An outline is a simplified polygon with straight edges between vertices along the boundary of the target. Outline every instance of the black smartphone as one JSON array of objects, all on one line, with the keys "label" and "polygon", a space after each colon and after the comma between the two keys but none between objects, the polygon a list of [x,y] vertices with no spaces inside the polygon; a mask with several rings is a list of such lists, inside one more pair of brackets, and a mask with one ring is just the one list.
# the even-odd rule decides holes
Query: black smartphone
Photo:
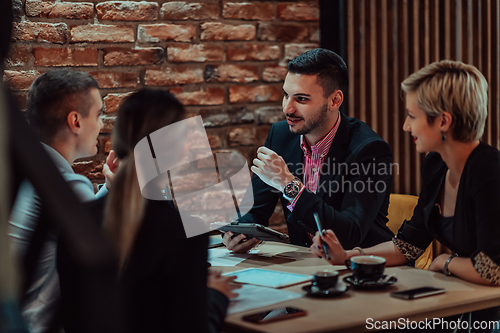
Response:
[{"label": "black smartphone", "polygon": [[420,288],[410,289],[408,290],[396,292],[392,292],[390,295],[393,297],[405,299],[412,299],[424,297],[443,293],[445,292],[445,289],[441,288],[429,287],[422,287]]},{"label": "black smartphone", "polygon": [[279,308],[261,312],[259,313],[243,316],[243,320],[261,324],[281,320],[302,316],[306,315],[308,313],[304,310],[292,307],[282,307],[284,308]]}]

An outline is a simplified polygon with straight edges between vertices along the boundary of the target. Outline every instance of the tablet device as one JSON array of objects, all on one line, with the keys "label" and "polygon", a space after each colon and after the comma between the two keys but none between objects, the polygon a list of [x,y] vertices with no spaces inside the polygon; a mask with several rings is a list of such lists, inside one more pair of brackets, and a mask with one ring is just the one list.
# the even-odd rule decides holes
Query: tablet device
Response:
[{"label": "tablet device", "polygon": [[218,222],[211,223],[211,228],[225,232],[232,231],[235,235],[240,234],[245,234],[249,238],[256,238],[260,240],[269,241],[274,241],[278,242],[289,243],[289,236],[285,234],[259,224],[251,223],[239,223],[238,221],[234,221],[230,223]]},{"label": "tablet device", "polygon": [[300,283],[307,282],[312,280],[312,276],[300,274],[277,271],[255,268],[248,268],[246,269],[224,273],[223,276],[236,276],[235,282],[255,285],[273,288],[281,288]]}]

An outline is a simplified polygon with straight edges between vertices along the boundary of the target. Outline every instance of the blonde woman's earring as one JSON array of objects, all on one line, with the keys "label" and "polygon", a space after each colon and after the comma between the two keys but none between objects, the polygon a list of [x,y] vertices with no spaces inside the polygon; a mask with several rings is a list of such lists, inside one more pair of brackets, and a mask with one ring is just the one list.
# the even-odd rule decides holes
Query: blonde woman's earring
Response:
[{"label": "blonde woman's earring", "polygon": [[446,136],[444,132],[442,131],[441,130],[442,140],[443,142],[446,141]]}]

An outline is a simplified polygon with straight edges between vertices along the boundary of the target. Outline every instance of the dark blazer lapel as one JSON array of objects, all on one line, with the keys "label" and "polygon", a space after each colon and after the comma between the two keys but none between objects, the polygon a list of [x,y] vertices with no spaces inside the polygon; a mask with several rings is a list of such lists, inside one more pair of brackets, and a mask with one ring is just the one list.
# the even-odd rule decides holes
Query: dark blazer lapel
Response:
[{"label": "dark blazer lapel", "polygon": [[317,195],[322,199],[328,191],[330,182],[335,176],[335,172],[338,172],[338,163],[344,162],[344,159],[346,154],[349,135],[350,123],[348,118],[341,112],[339,112],[341,119],[340,124],[324,163],[321,172],[317,191]]}]

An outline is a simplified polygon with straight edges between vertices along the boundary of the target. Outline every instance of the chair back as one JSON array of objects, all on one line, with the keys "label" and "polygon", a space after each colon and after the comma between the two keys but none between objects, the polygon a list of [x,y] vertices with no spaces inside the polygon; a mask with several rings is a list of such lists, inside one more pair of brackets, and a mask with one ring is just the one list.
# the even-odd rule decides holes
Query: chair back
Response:
[{"label": "chair back", "polygon": [[[404,220],[410,220],[413,215],[414,208],[416,207],[418,200],[417,196],[402,194],[390,194],[390,201],[388,209],[388,221],[387,225],[391,231],[396,235]],[[427,269],[432,262],[433,258],[433,249],[431,243],[422,256],[417,259],[415,263],[415,268]]]}]

